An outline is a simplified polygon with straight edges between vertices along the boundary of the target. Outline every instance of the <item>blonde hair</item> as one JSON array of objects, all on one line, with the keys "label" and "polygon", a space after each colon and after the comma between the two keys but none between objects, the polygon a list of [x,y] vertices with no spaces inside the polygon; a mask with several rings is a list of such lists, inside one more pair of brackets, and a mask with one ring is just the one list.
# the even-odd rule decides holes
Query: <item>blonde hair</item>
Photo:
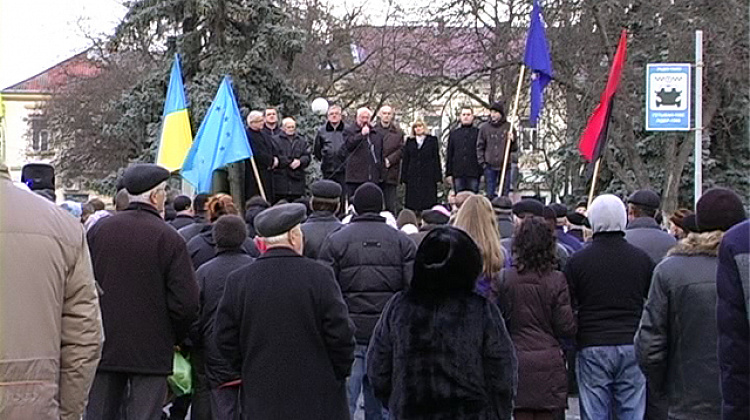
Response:
[{"label": "blonde hair", "polygon": [[476,242],[482,254],[483,260],[483,273],[487,275],[492,275],[499,272],[502,268],[505,261],[505,257],[500,241],[499,230],[493,209],[489,200],[483,196],[479,195],[471,195],[463,204],[457,214],[454,224],[454,226],[463,230]]},{"label": "blonde hair", "polygon": [[423,120],[419,119],[415,121],[414,121],[411,126],[411,132],[413,136],[416,136],[415,132],[415,128],[419,126],[421,126],[425,128],[425,135],[427,130],[427,126],[426,124]]}]

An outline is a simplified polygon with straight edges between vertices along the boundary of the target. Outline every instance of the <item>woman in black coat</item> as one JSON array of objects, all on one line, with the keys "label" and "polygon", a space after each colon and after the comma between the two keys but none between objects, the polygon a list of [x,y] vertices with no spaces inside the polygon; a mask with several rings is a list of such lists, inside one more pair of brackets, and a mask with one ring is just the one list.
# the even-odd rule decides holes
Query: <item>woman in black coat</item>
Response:
[{"label": "woman in black coat", "polygon": [[374,330],[367,356],[367,373],[375,394],[387,406],[392,418],[401,420],[416,419],[439,420],[443,419],[510,420],[516,385],[516,359],[513,346],[498,307],[473,291],[475,282],[482,269],[482,257],[476,244],[463,230],[447,226],[434,228],[424,239],[417,251],[412,282],[408,290],[396,293],[386,306]]},{"label": "woman in black coat", "polygon": [[423,121],[419,120],[412,125],[412,137],[407,138],[402,154],[401,182],[406,184],[406,200],[405,207],[418,212],[429,209],[437,203],[437,184],[442,181],[442,173],[440,160],[438,139],[434,136],[427,135],[427,127]]}]

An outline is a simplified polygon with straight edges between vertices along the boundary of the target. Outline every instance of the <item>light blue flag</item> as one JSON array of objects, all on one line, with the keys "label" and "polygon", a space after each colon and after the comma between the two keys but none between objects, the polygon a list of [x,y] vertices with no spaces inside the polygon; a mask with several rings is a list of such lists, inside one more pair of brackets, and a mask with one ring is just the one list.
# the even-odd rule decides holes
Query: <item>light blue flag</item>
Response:
[{"label": "light blue flag", "polygon": [[182,176],[195,187],[198,193],[210,193],[213,171],[231,163],[250,158],[253,154],[248,141],[244,126],[231,85],[231,79],[228,75],[224,77],[217,94],[201,124],[192,146],[184,162],[182,170]]}]

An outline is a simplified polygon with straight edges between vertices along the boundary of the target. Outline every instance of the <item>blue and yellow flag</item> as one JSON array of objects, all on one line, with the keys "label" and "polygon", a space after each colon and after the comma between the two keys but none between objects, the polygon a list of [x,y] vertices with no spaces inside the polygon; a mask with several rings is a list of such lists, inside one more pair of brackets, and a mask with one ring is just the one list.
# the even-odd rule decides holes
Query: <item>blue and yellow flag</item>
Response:
[{"label": "blue and yellow flag", "polygon": [[201,125],[182,168],[182,177],[193,185],[199,193],[210,193],[213,171],[230,163],[250,158],[253,154],[248,141],[243,119],[240,114],[238,107],[231,85],[231,79],[226,75]]},{"label": "blue and yellow flag", "polygon": [[181,71],[179,55],[175,53],[175,60],[173,64],[164,109],[161,134],[156,163],[170,171],[175,171],[181,168],[192,143],[192,135]]}]

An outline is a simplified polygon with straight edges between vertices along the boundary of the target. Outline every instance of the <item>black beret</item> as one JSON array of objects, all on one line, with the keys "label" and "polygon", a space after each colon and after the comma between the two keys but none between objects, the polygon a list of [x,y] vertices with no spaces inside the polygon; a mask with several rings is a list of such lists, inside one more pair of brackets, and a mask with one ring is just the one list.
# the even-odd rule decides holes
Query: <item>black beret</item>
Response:
[{"label": "black beret", "polygon": [[428,224],[435,225],[444,225],[448,223],[451,217],[437,210],[429,209],[431,210],[426,210],[422,212],[421,216],[423,221]]},{"label": "black beret", "polygon": [[326,198],[337,199],[341,197],[342,191],[341,185],[333,181],[325,180],[320,180],[313,183],[311,187],[311,192],[313,197],[322,198]]},{"label": "black beret", "polygon": [[567,217],[568,210],[566,206],[562,204],[558,203],[554,203],[549,206],[553,211],[554,211],[557,218]]},{"label": "black beret", "polygon": [[154,188],[169,178],[170,172],[166,169],[160,166],[153,164],[135,164],[128,168],[123,175],[123,185],[130,195],[138,195],[146,192]]},{"label": "black beret", "polygon": [[513,205],[513,204],[510,198],[506,196],[497,196],[491,201],[492,207],[498,209],[511,210]]},{"label": "black beret", "polygon": [[296,226],[302,223],[306,218],[307,214],[307,210],[304,205],[297,203],[289,203],[275,206],[267,209],[258,214],[254,220],[254,226],[259,236],[264,237],[274,237],[286,233]]},{"label": "black beret", "polygon": [[571,225],[579,226],[583,226],[590,227],[588,220],[585,216],[579,213],[571,211],[567,214],[566,218]]},{"label": "black beret", "polygon": [[660,198],[658,194],[653,191],[649,190],[638,190],[633,193],[628,199],[628,204],[640,205],[654,210],[659,208],[660,204]]},{"label": "black beret", "polygon": [[535,216],[542,217],[544,216],[544,210],[545,206],[540,202],[536,200],[532,199],[523,199],[512,206],[512,213],[519,216],[524,214],[529,213]]},{"label": "black beret", "polygon": [[740,223],[746,219],[746,215],[741,198],[734,191],[724,188],[715,188],[706,192],[701,196],[696,205],[696,219],[698,227],[702,232],[715,231],[715,230],[726,231],[736,224]]}]

